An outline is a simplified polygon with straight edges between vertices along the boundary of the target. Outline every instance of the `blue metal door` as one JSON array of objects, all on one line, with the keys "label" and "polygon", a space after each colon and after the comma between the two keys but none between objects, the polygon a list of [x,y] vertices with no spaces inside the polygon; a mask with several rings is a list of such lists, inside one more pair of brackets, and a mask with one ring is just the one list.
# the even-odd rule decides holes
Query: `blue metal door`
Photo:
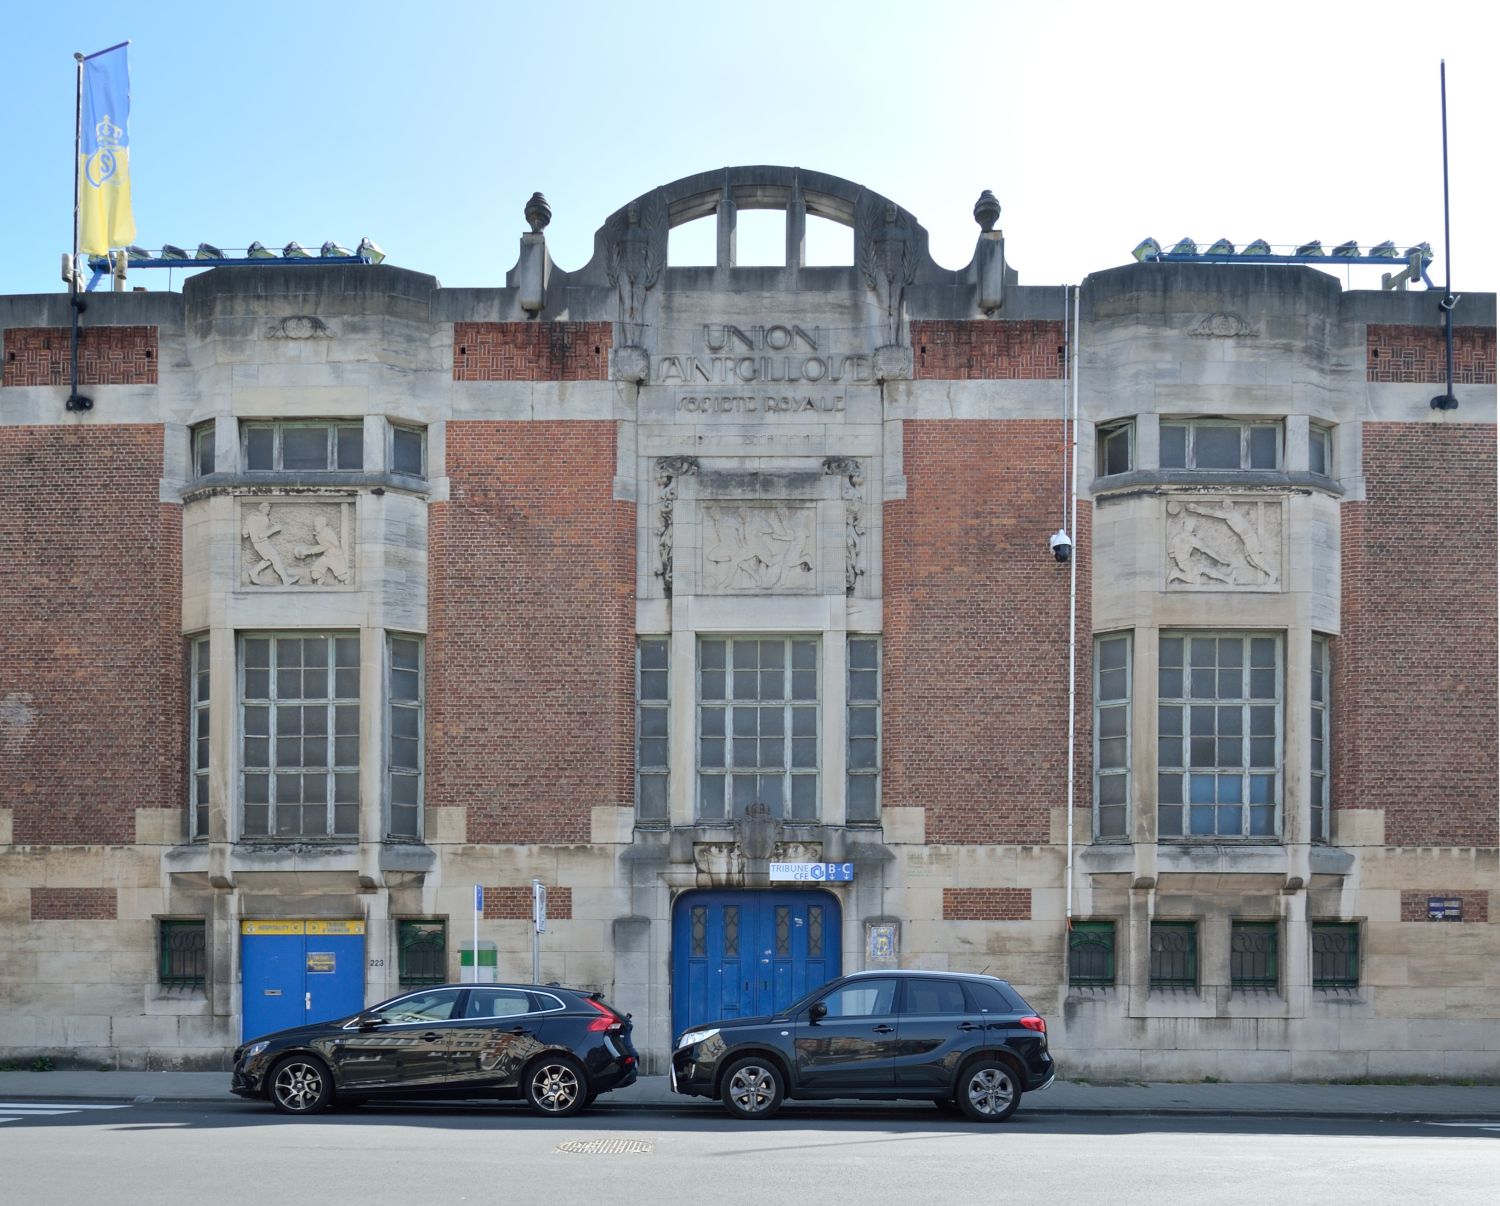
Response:
[{"label": "blue metal door", "polygon": [[673,983],[672,1002],[674,1034],[691,1025],[717,1020],[769,1014],[785,1007],[806,992],[841,974],[839,904],[831,894],[820,891],[697,891],[684,894],[675,904],[673,920]]},{"label": "blue metal door", "polygon": [[241,955],[242,989],[242,1040],[286,1028],[349,1016],[364,1006],[364,921],[296,921],[243,921]]}]

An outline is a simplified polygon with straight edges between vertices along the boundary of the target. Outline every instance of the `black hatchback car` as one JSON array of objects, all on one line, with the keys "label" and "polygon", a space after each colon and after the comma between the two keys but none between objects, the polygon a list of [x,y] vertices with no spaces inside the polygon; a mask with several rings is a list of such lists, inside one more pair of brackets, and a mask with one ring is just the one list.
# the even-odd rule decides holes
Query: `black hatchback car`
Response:
[{"label": "black hatchback car", "polygon": [[776,1015],[722,1021],[691,1028],[678,1038],[672,1057],[672,1087],[682,1094],[719,1098],[732,1115],[753,1120],[771,1116],[786,1098],[919,1099],[954,1109],[977,1121],[998,1122],[1012,1116],[1024,1093],[1048,1088],[1055,1076],[1045,1022],[1006,981],[985,975],[920,971],[876,971],[851,974],[823,985]]},{"label": "black hatchback car", "polygon": [[598,1094],[633,1083],[640,1067],[632,1041],[630,1019],[611,1008],[599,993],[549,986],[505,984],[437,985],[409,992],[344,1019],[284,1030],[246,1042],[234,1052],[231,1092],[247,1098],[266,1098],[281,1113],[303,1115],[323,1110],[337,1100],[349,1103],[370,1099],[427,1097],[525,1099],[539,1114],[568,1117],[590,1104]]}]

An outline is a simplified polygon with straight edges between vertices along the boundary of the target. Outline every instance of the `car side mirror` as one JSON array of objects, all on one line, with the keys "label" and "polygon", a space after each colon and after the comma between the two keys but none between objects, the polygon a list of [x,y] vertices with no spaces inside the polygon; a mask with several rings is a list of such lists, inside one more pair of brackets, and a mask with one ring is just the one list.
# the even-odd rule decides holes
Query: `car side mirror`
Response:
[{"label": "car side mirror", "polygon": [[373,1013],[360,1014],[357,1020],[358,1028],[361,1032],[373,1031],[384,1025],[384,1020],[379,1014]]},{"label": "car side mirror", "polygon": [[816,1023],[827,1016],[828,1008],[826,1004],[822,1002],[814,1003],[809,1009],[808,1018],[810,1023]]}]

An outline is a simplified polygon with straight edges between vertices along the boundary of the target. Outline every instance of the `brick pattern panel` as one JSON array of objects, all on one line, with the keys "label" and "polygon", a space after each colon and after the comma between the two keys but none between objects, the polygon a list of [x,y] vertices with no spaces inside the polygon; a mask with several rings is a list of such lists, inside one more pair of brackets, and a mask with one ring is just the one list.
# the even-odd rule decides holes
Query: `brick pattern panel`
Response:
[{"label": "brick pattern panel", "polygon": [[1366,423],[1362,432],[1366,500],[1342,506],[1342,636],[1335,642],[1333,696],[1333,803],[1336,808],[1384,809],[1386,844],[1398,846],[1494,846],[1497,842],[1497,729],[1496,540],[1496,428],[1486,424]]},{"label": "brick pattern panel", "polygon": [[117,916],[117,890],[112,888],[58,887],[35,887],[30,890],[30,916],[32,920],[115,920]]},{"label": "brick pattern panel", "polygon": [[455,323],[453,379],[457,381],[532,381],[607,380],[613,325],[606,322],[515,322],[507,323]]},{"label": "brick pattern panel", "polygon": [[1426,889],[1422,890],[1402,890],[1401,895],[1401,922],[1427,922],[1432,920],[1429,915],[1429,897],[1461,898],[1462,923],[1487,923],[1489,919],[1489,892],[1485,890]]},{"label": "brick pattern panel", "polygon": [[[1446,382],[1446,336],[1440,327],[1405,325],[1370,325],[1367,329],[1367,382],[1384,382],[1442,384]],[[1453,367],[1455,384],[1497,384],[1496,330],[1492,327],[1454,327]]]},{"label": "brick pattern panel", "polygon": [[466,807],[468,841],[513,843],[589,841],[593,806],[633,804],[635,508],[611,497],[616,454],[613,422],[573,422],[449,422],[446,427],[450,501],[433,505],[429,514],[429,582],[427,800],[433,806]]},{"label": "brick pattern panel", "polygon": [[[484,888],[484,919],[511,919],[530,920],[532,915],[532,888],[528,885],[523,887],[508,886]],[[549,920],[568,920],[572,918],[571,887],[549,887],[547,897],[547,915]]]},{"label": "brick pattern panel", "polygon": [[1030,888],[944,888],[943,893],[943,920],[1029,921],[1032,916],[1032,894]]},{"label": "brick pattern panel", "polygon": [[921,379],[1060,379],[1064,370],[1064,329],[1061,321],[948,321],[918,320],[910,323],[916,378]]},{"label": "brick pattern panel", "polygon": [[158,501],[164,436],[158,425],[93,425],[61,427],[0,427],[0,615],[5,618],[0,660],[0,805],[14,807],[13,840],[19,844],[133,843],[135,809],[185,807],[184,644],[180,633],[182,588],[182,508]]},{"label": "brick pattern panel", "polygon": [[[158,383],[158,347],[156,326],[91,326],[80,327],[78,367],[79,385],[153,385]],[[70,328],[8,328],[0,338],[0,383],[4,386],[69,385],[71,371]]]},{"label": "brick pattern panel", "polygon": [[[883,799],[886,806],[925,806],[927,840],[936,843],[1043,843],[1049,839],[1049,811],[1066,806],[1069,567],[1053,561],[1046,538],[1061,525],[1063,423],[1054,421],[942,421],[906,421],[904,439],[907,499],[886,504],[884,547],[885,619]],[[1091,807],[1089,506],[1080,505],[1078,532],[1077,807]]]}]

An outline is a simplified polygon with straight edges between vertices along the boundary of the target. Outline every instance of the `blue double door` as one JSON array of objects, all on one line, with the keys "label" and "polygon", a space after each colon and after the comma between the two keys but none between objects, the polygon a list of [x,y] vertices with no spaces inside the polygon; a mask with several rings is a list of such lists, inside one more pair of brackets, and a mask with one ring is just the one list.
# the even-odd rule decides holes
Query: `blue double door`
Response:
[{"label": "blue double door", "polygon": [[673,911],[672,1006],[674,1036],[689,1026],[711,1021],[776,1013],[815,987],[841,974],[840,940],[841,912],[837,899],[825,891],[694,891],[679,897]]},{"label": "blue double door", "polygon": [[242,1041],[282,1029],[349,1016],[363,1009],[365,1002],[365,942],[363,921],[288,920],[248,921],[241,922]]}]

